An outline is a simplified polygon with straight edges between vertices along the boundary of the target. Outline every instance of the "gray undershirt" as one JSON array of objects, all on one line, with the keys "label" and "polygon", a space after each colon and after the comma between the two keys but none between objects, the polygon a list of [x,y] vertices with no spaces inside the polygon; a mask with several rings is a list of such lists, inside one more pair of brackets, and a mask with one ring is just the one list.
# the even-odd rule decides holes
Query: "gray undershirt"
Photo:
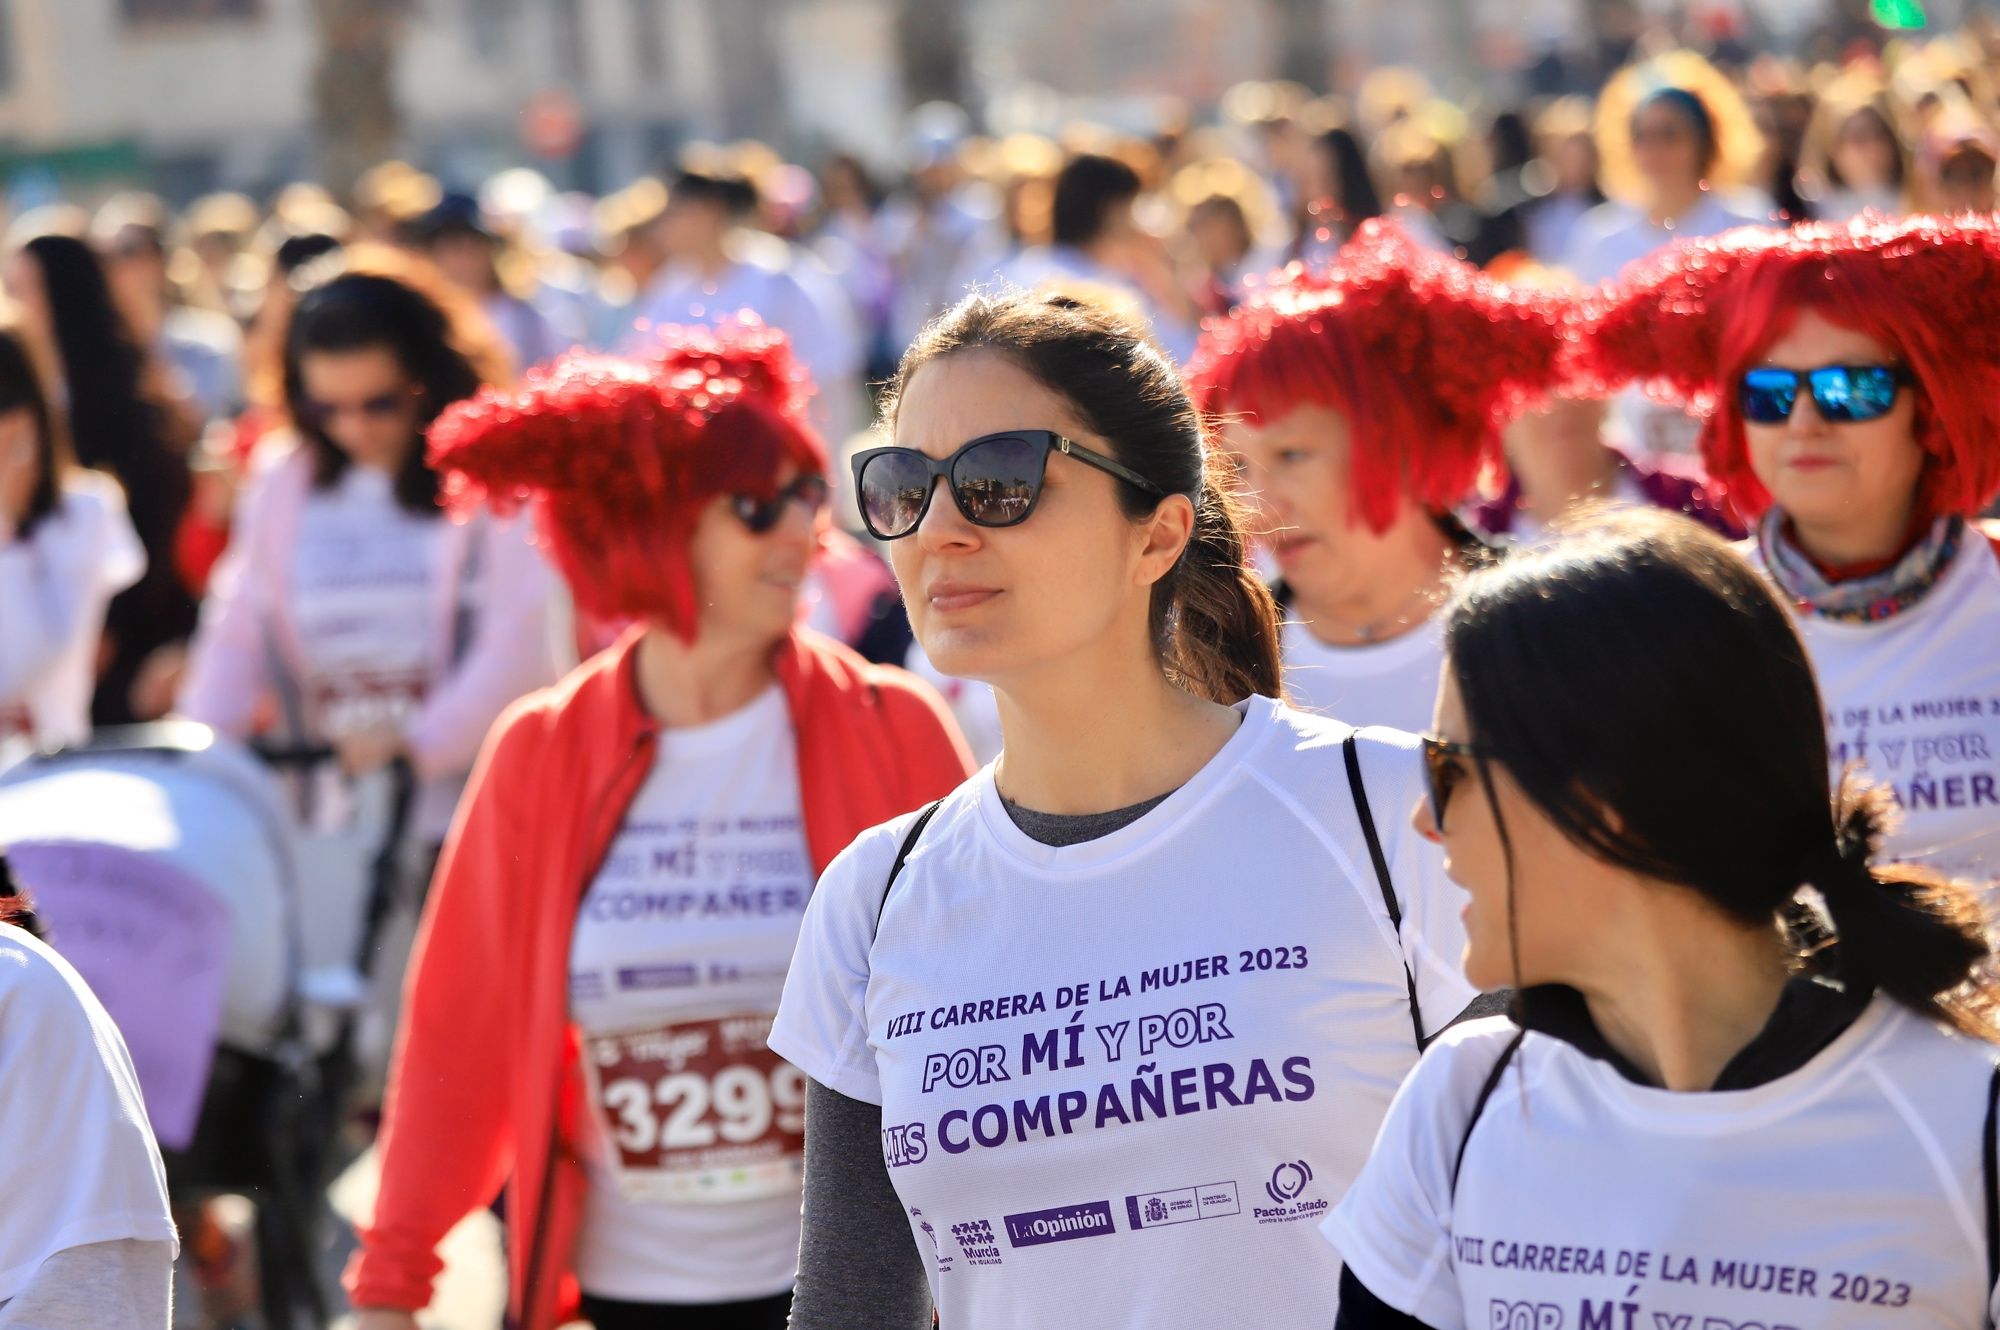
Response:
[{"label": "gray undershirt", "polygon": [[[802,1238],[790,1326],[795,1330],[929,1330],[932,1302],[922,1257],[913,1240],[904,1208],[892,1185],[881,1152],[881,1107],[850,1098],[813,1081],[808,1084]],[[1102,814],[1062,815],[1039,812],[1001,800],[1014,825],[1036,842],[1056,848],[1086,843],[1124,829],[1168,798],[1164,795]]]}]

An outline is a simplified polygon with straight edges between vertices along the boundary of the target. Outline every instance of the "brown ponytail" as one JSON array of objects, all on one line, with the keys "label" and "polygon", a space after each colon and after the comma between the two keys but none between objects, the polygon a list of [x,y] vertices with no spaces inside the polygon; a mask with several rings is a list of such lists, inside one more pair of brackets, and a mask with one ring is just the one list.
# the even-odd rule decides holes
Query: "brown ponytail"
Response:
[{"label": "brown ponytail", "polygon": [[1277,608],[1273,596],[1248,563],[1240,500],[1218,484],[1206,473],[1196,503],[1192,537],[1177,564],[1155,593],[1155,618],[1168,668],[1181,686],[1202,697],[1229,705],[1250,695],[1282,696]]},{"label": "brown ponytail", "polygon": [[2000,1039],[1995,991],[1987,976],[1989,958],[1985,914],[1974,888],[1913,864],[1870,866],[1895,810],[1888,788],[1863,785],[1851,771],[1842,781],[1836,800],[1835,840],[1810,856],[1802,877],[1821,894],[1835,927],[1834,941],[1814,958],[1821,967],[1848,984],[1864,984],[1977,1038]]},{"label": "brown ponytail", "polygon": [[[1180,375],[1138,324],[1116,312],[1062,293],[978,293],[970,295],[927,327],[905,355],[891,385],[885,412],[892,421],[903,390],[918,368],[955,352],[977,348],[996,351],[1069,403],[1085,425],[1108,442],[1117,459],[1168,493],[1189,496],[1195,507],[1194,530],[1177,564],[1154,588],[1151,618],[1155,642],[1165,669],[1177,684],[1209,700],[1231,705],[1253,694],[1279,696],[1278,618],[1273,599],[1248,566],[1240,510],[1234,496],[1212,479],[1206,431]],[[1136,520],[1155,511],[1157,499],[1123,484],[1118,491],[1126,514]]]}]

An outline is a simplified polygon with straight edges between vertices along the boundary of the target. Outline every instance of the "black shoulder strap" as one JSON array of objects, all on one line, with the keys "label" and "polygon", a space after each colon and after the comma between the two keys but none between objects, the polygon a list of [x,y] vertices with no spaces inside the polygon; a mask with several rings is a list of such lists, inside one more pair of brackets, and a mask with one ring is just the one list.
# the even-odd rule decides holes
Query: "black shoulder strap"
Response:
[{"label": "black shoulder strap", "polygon": [[923,832],[938,810],[944,800],[939,799],[926,806],[917,816],[901,845],[885,881],[876,922],[877,932],[891,890]]},{"label": "black shoulder strap", "polygon": [[1523,1041],[1525,1030],[1517,1030],[1504,1049],[1482,1085],[1468,1118],[1454,1164],[1451,1180],[1452,1195],[1455,1196],[1459,1176],[1471,1136],[1487,1104],[1498,1087],[1504,1072]]},{"label": "black shoulder strap", "polygon": [[1983,1162],[1987,1239],[1987,1289],[1990,1297],[1992,1290],[2000,1287],[2000,1141],[1995,1138],[2000,1129],[2000,1066],[1996,1068],[1989,1085],[1989,1099],[1984,1127]]},{"label": "black shoulder strap", "polygon": [[[1358,731],[1351,731],[1343,745],[1346,768],[1353,800],[1388,916],[1400,942],[1402,917],[1388,865],[1371,812],[1360,765],[1357,740]],[[1417,1047],[1420,1051],[1428,1044],[1413,972],[1405,954],[1402,959],[1411,1018]]]}]

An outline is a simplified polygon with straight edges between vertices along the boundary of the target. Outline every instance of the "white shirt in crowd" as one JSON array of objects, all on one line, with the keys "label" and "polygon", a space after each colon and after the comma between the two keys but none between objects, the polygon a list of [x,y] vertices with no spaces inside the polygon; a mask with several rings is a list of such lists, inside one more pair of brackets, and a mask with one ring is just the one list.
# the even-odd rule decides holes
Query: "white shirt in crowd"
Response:
[{"label": "white shirt in crowd", "polygon": [[[1746,225],[1773,225],[1769,202],[1756,194],[1706,190],[1693,208],[1667,226],[1657,225],[1645,209],[1621,201],[1604,202],[1583,215],[1571,232],[1564,266],[1587,287],[1616,278],[1629,265],[1681,239],[1712,236]],[[1613,419],[1642,455],[1656,458],[1697,453],[1701,422],[1680,409],[1653,400],[1635,386],[1614,398]]]},{"label": "white shirt in crowd", "polygon": [[1058,848],[1036,842],[1010,820],[989,766],[943,801],[882,907],[885,880],[911,817],[865,832],[824,874],[810,906],[771,1043],[824,1086],[882,1107],[884,1153],[945,1324],[960,1330],[1026,1326],[1327,1324],[1340,1268],[1315,1227],[1359,1170],[1393,1093],[1417,1058],[1404,966],[1413,973],[1428,1030],[1451,1021],[1473,996],[1458,970],[1463,928],[1436,854],[1407,825],[1422,779],[1414,739],[1381,730],[1361,739],[1361,757],[1404,916],[1399,938],[1373,873],[1343,767],[1345,729],[1259,697],[1243,703],[1240,728],[1188,783],[1135,821],[1102,839]]},{"label": "white shirt in crowd", "polygon": [[57,508],[25,536],[0,531],[0,746],[25,739],[43,748],[79,743],[90,736],[90,702],[96,674],[97,652],[109,601],[144,575],[147,559],[128,517],[123,494],[115,482],[95,472],[77,471],[64,478]]},{"label": "white shirt in crowd", "polygon": [[663,268],[637,302],[636,325],[625,338],[624,350],[642,353],[657,337],[657,329],[668,326],[712,326],[748,310],[788,336],[794,356],[810,375],[816,391],[810,405],[813,422],[827,439],[840,440],[864,426],[857,383],[867,354],[845,293],[816,257],[769,235],[739,231],[731,240],[737,252],[733,264],[713,279],[683,264]]},{"label": "white shirt in crowd", "polygon": [[1067,245],[1029,247],[1002,261],[996,270],[975,266],[963,272],[961,286],[967,289],[998,284],[1031,291],[1044,287],[1102,287],[1129,297],[1145,316],[1155,340],[1175,363],[1184,366],[1192,360],[1199,338],[1199,328],[1160,309],[1146,293],[1125,274],[1100,263],[1080,249]]},{"label": "white shirt in crowd", "polygon": [[1351,646],[1332,646],[1318,639],[1306,623],[1290,618],[1282,625],[1280,645],[1289,702],[1300,710],[1327,715],[1353,725],[1381,725],[1416,733],[1430,731],[1443,663],[1443,625],[1435,613],[1423,623],[1387,641]]},{"label": "white shirt in crowd", "polygon": [[1617,277],[1626,266],[1682,239],[1713,236],[1741,226],[1769,226],[1775,224],[1768,201],[1757,195],[1739,192],[1706,190],[1692,209],[1664,226],[1656,223],[1646,209],[1623,201],[1606,202],[1585,213],[1571,232],[1564,266],[1588,287]]},{"label": "white shirt in crowd", "polygon": [[[1834,620],[1804,611],[1795,620],[1813,664],[1828,719],[1830,755],[1836,777],[1849,761],[1860,762],[1870,778],[1890,784],[1902,809],[1902,823],[1886,840],[1886,857],[1924,863],[1983,885],[2000,882],[2000,555],[1977,525],[1968,528],[1953,562],[1923,600],[1888,619],[1870,623]],[[1756,560],[1754,541],[1744,548]]]},{"label": "white shirt in crowd", "polygon": [[298,688],[307,733],[332,742],[378,727],[400,728],[417,711],[428,689],[428,630],[432,579],[446,522],[411,510],[396,502],[392,478],[380,471],[352,467],[304,508],[291,558],[290,581],[296,638],[300,649]]},{"label": "white shirt in crowd", "polygon": [[665,731],[655,763],[580,907],[570,953],[571,1010],[583,1039],[592,1112],[587,1130],[590,1185],[575,1263],[581,1287],[596,1296],[643,1303],[705,1304],[771,1297],[792,1287],[798,1251],[805,1075],[768,1052],[765,1041],[813,882],[804,835],[794,736],[783,692],[774,686],[742,710],[703,726]]},{"label": "white shirt in crowd", "polygon": [[147,1244],[155,1256],[156,1296],[165,1292],[166,1274],[179,1245],[168,1205],[165,1173],[129,1054],[116,1026],[76,971],[57,953],[13,925],[0,924],[0,1139],[11,1143],[0,1155],[0,1322],[5,1322],[4,1304],[26,1293],[49,1258],[73,1249],[132,1241]]},{"label": "white shirt in crowd", "polygon": [[430,840],[442,839],[464,781],[489,727],[507,705],[558,675],[551,619],[555,578],[531,543],[527,514],[501,519],[483,511],[467,523],[411,512],[396,499],[389,476],[352,466],[326,488],[314,484],[313,458],[303,446],[260,453],[234,522],[230,547],[211,584],[177,704],[182,714],[239,738],[255,732],[264,700],[275,693],[283,720],[305,741],[334,741],[376,722],[400,723],[420,782],[413,829]]},{"label": "white shirt in crowd", "polygon": [[1515,1028],[1496,1018],[1447,1031],[1400,1092],[1365,1171],[1323,1227],[1354,1276],[1383,1302],[1438,1330],[1601,1326],[1617,1330],[1742,1330],[1757,1328],[1980,1330],[2000,1308],[1988,1282],[1981,1156],[1995,1049],[1943,1031],[1882,997],[1803,1068],[1753,1089],[1683,1094],[1636,1084],[1560,1039],[1529,1032],[1467,1137],[1474,1103]]}]

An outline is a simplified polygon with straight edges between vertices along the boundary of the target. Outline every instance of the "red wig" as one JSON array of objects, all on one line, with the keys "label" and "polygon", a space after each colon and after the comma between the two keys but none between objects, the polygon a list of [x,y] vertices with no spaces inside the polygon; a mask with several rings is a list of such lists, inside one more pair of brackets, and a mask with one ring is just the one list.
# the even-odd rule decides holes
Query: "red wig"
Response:
[{"label": "red wig", "polygon": [[445,474],[446,504],[458,514],[486,503],[505,513],[533,500],[541,543],[551,551],[582,609],[603,619],[650,619],[692,642],[699,611],[688,548],[699,514],[712,499],[730,493],[772,498],[787,462],[802,471],[825,472],[827,452],[804,418],[809,385],[781,334],[748,318],[721,328],[665,329],[666,342],[644,363],[589,355],[569,355],[532,372],[511,390],[488,389],[446,411],[428,434],[432,464]]},{"label": "red wig", "polygon": [[1750,228],[1682,243],[1632,271],[1620,285],[1603,287],[1576,348],[1576,375],[1604,392],[1636,380],[1662,399],[1678,401],[1707,416],[1701,444],[1711,478],[1741,515],[1754,520],[1770,507],[1771,497],[1752,469],[1736,394],[1725,389],[1791,329],[1800,310],[1810,308],[1838,326],[1866,334],[1890,348],[1916,379],[1915,438],[1928,455],[1917,498],[1920,517],[1977,513],[2000,493],[2000,431],[1993,414],[2000,401],[2000,329],[1991,313],[2000,299],[2000,238],[1991,219],[1918,217],[1892,221],[1867,216],[1844,225],[1806,224],[1784,231]]},{"label": "red wig", "polygon": [[1499,456],[1501,424],[1524,403],[1557,387],[1561,345],[1573,299],[1560,291],[1511,290],[1458,260],[1421,249],[1391,223],[1366,222],[1323,272],[1291,265],[1231,315],[1208,322],[1190,375],[1197,401],[1211,420],[1272,421],[1303,405],[1326,406],[1347,418],[1351,440],[1350,517],[1378,533],[1386,531],[1407,499],[1434,513],[1451,510],[1471,491],[1483,465]]}]

